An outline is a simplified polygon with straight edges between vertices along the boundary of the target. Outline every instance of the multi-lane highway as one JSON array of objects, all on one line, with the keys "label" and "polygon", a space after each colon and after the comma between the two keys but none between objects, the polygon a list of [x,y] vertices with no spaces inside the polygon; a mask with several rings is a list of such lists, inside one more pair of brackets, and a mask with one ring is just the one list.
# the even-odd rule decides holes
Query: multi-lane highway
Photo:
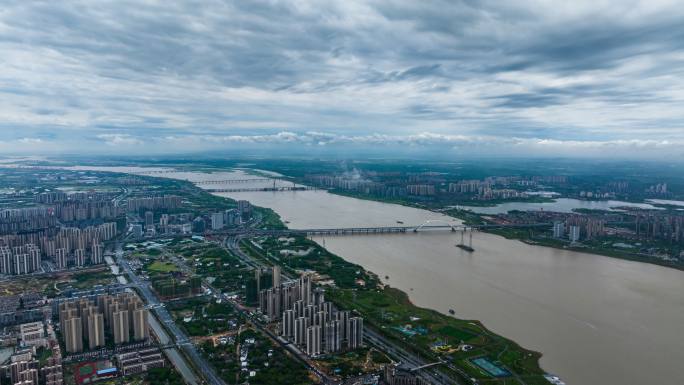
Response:
[{"label": "multi-lane highway", "polygon": [[[183,331],[177,326],[169,313],[149,287],[148,283],[140,279],[131,268],[128,262],[123,256],[123,252],[119,244],[117,248],[116,256],[117,262],[127,275],[130,281],[139,290],[147,304],[148,304],[155,314],[160,323],[173,335],[173,340],[176,344],[183,352],[187,358],[191,360],[193,365],[210,385],[225,385],[225,382],[218,376],[214,370],[198,352],[194,345]],[[185,368],[182,367],[188,365],[183,362],[176,361],[174,364],[189,383],[193,384],[197,383],[195,375],[188,376],[190,382],[186,377]],[[173,353],[168,355],[171,361]],[[195,377],[195,382],[192,381],[192,377]],[[152,321],[151,326],[155,325]]]},{"label": "multi-lane highway", "polygon": [[[185,359],[175,347],[165,349],[164,352],[169,360],[183,378],[186,384],[197,385],[201,382]],[[174,342],[173,341],[164,328],[159,322],[154,313],[149,319],[149,324],[158,338],[161,345],[168,345]],[[130,283],[122,276],[118,276],[119,282],[128,287],[135,288],[139,288],[139,285],[134,283]],[[117,249],[117,259],[122,261],[120,246]],[[148,302],[148,306],[152,309],[160,306],[159,304],[153,305]],[[112,264],[115,262],[108,258],[108,263]],[[132,277],[129,273],[128,277]]]}]

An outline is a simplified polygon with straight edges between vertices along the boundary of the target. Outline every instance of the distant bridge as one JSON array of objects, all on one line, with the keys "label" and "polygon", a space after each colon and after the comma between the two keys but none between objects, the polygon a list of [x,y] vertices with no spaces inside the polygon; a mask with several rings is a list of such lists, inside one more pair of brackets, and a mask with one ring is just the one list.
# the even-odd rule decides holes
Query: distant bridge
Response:
[{"label": "distant bridge", "polygon": [[213,193],[220,193],[243,192],[273,192],[296,191],[302,191],[319,190],[318,188],[309,186],[276,186],[274,187],[269,187],[247,188],[213,188],[205,189],[205,191]]},{"label": "distant bridge", "polygon": [[276,178],[250,178],[246,179],[232,179],[216,180],[212,180],[198,181],[193,184],[200,185],[224,184],[236,184],[258,182],[273,182],[277,181],[290,182],[285,180]]},{"label": "distant bridge", "polygon": [[182,170],[170,169],[166,169],[164,170],[159,170],[139,171],[134,171],[128,172],[135,175],[150,175],[161,174],[178,173],[185,172]]}]

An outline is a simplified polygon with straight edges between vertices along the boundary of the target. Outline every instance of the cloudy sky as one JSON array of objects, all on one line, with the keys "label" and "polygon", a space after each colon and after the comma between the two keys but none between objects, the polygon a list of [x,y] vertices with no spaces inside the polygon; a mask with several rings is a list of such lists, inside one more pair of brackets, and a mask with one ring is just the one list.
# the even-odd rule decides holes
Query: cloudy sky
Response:
[{"label": "cloudy sky", "polygon": [[351,148],[445,150],[450,154],[513,154],[684,157],[684,7],[680,1],[582,0],[568,1],[408,0],[276,1],[4,1],[0,11],[0,152],[157,153],[269,148],[280,151],[297,148],[318,152]]}]

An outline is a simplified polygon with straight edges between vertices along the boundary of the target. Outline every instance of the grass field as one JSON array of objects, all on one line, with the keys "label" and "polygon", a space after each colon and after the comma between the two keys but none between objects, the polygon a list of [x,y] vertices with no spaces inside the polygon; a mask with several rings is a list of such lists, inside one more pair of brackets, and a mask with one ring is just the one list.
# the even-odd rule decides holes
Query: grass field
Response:
[{"label": "grass field", "polygon": [[71,287],[79,289],[90,288],[96,285],[106,285],[115,282],[115,278],[108,267],[97,266],[79,271],[66,271],[54,273],[50,275],[32,276],[15,276],[10,280],[6,280],[0,283],[0,296],[6,296],[19,294],[27,292],[37,292],[45,294],[49,297],[53,297],[59,294],[59,290],[63,290]]},{"label": "grass field", "polygon": [[156,261],[147,266],[147,270],[151,272],[157,272],[166,273],[178,271],[178,269],[176,265],[170,262],[166,262]]},{"label": "grass field", "polygon": [[[392,288],[386,288],[381,290],[354,290],[342,289],[332,290],[329,297],[341,307],[355,310],[364,316],[368,323],[390,338],[398,342],[418,354],[430,360],[435,360],[441,357],[450,361],[470,376],[489,383],[505,383],[505,379],[492,377],[470,363],[470,359],[478,357],[486,357],[492,362],[502,366],[522,377],[530,384],[541,383],[543,371],[538,366],[539,353],[525,350],[514,342],[490,332],[477,321],[462,320],[428,309],[421,308],[412,304],[405,293]],[[445,343],[457,348],[462,343],[472,346],[472,350],[466,351],[459,350],[448,354],[439,354],[432,351],[430,347],[436,342]]]}]

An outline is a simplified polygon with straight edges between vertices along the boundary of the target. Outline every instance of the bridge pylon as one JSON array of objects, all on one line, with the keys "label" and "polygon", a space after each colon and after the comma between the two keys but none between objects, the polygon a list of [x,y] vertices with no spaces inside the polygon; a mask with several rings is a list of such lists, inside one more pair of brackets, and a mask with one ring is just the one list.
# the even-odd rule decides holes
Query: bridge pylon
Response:
[{"label": "bridge pylon", "polygon": [[425,227],[430,227],[430,224],[435,223],[442,224],[444,228],[446,226],[450,227],[451,231],[453,232],[457,231],[457,227],[451,223],[447,221],[439,219],[430,219],[432,220],[427,220],[418,226],[414,229],[414,232],[418,232],[420,230]]}]

